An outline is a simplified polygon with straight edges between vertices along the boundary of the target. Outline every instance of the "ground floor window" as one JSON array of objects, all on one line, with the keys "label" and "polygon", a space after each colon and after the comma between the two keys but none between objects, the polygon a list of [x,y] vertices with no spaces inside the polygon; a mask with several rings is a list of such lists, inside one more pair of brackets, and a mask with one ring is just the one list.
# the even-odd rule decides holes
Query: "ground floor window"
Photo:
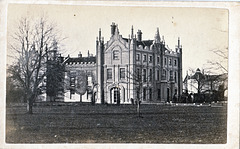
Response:
[{"label": "ground floor window", "polygon": [[150,87],[149,92],[149,99],[151,102],[152,98],[152,89]]},{"label": "ground floor window", "polygon": [[160,99],[160,89],[158,89],[158,97],[157,95],[159,101]]},{"label": "ground floor window", "polygon": [[146,88],[144,88],[143,91],[143,100],[146,101]]}]

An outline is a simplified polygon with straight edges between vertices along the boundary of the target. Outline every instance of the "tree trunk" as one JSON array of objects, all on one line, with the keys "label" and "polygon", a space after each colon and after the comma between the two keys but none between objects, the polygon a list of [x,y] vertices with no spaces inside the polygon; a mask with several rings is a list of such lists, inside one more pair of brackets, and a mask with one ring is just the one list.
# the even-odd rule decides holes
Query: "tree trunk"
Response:
[{"label": "tree trunk", "polygon": [[27,101],[27,113],[29,114],[33,114],[32,108],[33,106],[32,98],[29,98]]},{"label": "tree trunk", "polygon": [[138,117],[140,117],[140,101],[138,99],[137,104],[137,109]]},{"label": "tree trunk", "polygon": [[80,103],[82,103],[82,94],[80,94]]}]

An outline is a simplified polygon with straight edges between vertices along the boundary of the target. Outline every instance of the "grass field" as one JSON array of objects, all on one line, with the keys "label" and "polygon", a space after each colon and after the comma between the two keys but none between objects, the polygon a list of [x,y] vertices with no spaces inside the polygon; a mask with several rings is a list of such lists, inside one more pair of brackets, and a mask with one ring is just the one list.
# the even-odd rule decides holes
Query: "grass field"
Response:
[{"label": "grass field", "polygon": [[67,105],[63,104],[59,105],[41,105],[34,106],[32,115],[26,114],[26,106],[8,106],[6,109],[6,142],[9,143],[164,143],[186,143],[209,144],[213,143],[222,144],[226,143],[227,139],[227,105],[213,107],[207,106],[201,106],[165,105],[141,105],[142,118],[137,117],[136,106],[132,105],[122,105],[118,106],[110,105],[97,105],[77,104]]}]

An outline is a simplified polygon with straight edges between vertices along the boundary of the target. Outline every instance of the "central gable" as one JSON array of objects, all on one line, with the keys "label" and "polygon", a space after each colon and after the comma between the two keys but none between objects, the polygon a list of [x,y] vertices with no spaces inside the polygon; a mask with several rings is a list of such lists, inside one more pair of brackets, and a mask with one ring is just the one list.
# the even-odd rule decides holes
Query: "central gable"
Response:
[{"label": "central gable", "polygon": [[128,51],[128,49],[126,45],[128,44],[123,40],[119,39],[115,39],[111,38],[111,39],[105,46],[105,52],[112,52],[115,47],[119,47],[121,50],[122,51]]}]

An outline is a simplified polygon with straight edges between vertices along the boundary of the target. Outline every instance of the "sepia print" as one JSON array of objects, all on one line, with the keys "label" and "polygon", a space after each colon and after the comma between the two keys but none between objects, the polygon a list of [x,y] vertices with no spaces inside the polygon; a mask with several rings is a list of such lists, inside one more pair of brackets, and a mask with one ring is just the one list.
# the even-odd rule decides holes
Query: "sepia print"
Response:
[{"label": "sepia print", "polygon": [[228,72],[229,24],[229,13],[227,9],[215,8],[146,7],[75,5],[14,4],[9,4],[7,11],[7,44],[6,89],[5,144],[36,144],[57,143],[80,144],[90,143],[151,144],[227,144]]}]

